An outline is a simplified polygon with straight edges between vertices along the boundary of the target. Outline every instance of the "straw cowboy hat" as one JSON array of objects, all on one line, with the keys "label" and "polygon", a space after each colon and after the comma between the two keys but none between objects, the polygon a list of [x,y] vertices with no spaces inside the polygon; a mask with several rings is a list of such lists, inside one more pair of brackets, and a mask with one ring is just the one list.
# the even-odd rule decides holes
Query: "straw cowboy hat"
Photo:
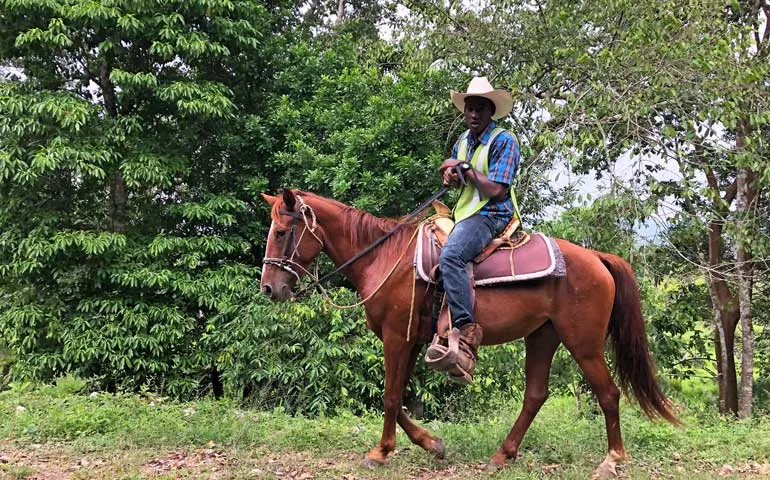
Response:
[{"label": "straw cowboy hat", "polygon": [[456,107],[462,112],[464,112],[465,106],[465,98],[473,96],[486,98],[493,102],[495,106],[495,112],[492,117],[493,120],[497,120],[506,116],[512,111],[513,102],[510,93],[505,90],[499,89],[494,89],[486,77],[474,77],[471,81],[466,92],[463,93],[452,91],[450,96]]}]

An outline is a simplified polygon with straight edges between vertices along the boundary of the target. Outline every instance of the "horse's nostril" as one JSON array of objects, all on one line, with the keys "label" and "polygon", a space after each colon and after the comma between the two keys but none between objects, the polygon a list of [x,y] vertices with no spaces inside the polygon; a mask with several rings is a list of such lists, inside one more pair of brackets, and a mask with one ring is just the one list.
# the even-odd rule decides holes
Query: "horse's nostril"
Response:
[{"label": "horse's nostril", "polygon": [[266,284],[262,286],[262,292],[269,297],[273,296],[272,295],[272,287],[268,284]]}]

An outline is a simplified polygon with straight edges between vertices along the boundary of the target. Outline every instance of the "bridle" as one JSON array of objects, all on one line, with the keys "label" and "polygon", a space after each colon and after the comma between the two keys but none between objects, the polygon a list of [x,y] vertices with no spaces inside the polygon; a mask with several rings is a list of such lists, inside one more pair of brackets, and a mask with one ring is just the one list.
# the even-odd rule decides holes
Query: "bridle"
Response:
[{"label": "bridle", "polygon": [[[283,209],[278,210],[279,214],[291,217],[292,219],[284,253],[281,257],[267,257],[263,258],[263,265],[272,265],[293,275],[299,281],[301,277],[297,270],[310,274],[304,266],[293,260],[299,253],[298,251],[299,245],[306,232],[310,232],[313,237],[324,247],[324,241],[314,232],[317,228],[317,221],[315,213],[309,205],[298,195],[296,195],[297,202],[300,204],[298,211],[291,211]],[[300,221],[304,222],[304,227],[299,237],[296,241],[296,228]]]}]

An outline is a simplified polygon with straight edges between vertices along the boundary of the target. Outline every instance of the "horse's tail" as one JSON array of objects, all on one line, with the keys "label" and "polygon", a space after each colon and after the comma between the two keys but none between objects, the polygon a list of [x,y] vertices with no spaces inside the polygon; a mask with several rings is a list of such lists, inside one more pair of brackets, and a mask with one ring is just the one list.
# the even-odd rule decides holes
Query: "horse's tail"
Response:
[{"label": "horse's tail", "polygon": [[626,394],[633,393],[642,409],[648,417],[654,418],[659,416],[676,425],[682,424],[672,412],[672,404],[662,391],[654,374],[655,370],[644,325],[641,307],[640,292],[631,266],[620,257],[602,252],[595,252],[614,278],[616,290],[614,302],[608,329],[615,367],[622,389]]}]

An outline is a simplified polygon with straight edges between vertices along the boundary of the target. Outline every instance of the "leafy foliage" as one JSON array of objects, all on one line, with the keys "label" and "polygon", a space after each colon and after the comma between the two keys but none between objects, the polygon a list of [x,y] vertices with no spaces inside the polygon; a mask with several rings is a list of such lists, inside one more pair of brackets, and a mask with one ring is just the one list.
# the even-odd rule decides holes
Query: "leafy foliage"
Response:
[{"label": "leafy foliage", "polygon": [[[710,296],[714,271],[734,290],[736,275],[729,260],[708,264],[710,249],[726,260],[741,248],[752,256],[758,399],[766,403],[768,334],[766,262],[770,248],[768,226],[768,40],[757,21],[768,2],[716,4],[708,2],[550,1],[535,8],[528,2],[486,1],[464,9],[456,2],[406,2],[359,0],[344,2],[344,21],[337,21],[338,1],[276,2],[108,0],[0,0],[0,386],[11,380],[51,379],[70,371],[108,389],[150,390],[179,397],[224,393],[264,407],[281,406],[290,412],[329,413],[341,407],[359,412],[378,407],[382,398],[381,351],[359,310],[341,312],[327,308],[317,296],[292,305],[270,305],[258,294],[259,261],[269,220],[258,193],[286,186],[305,188],[384,216],[401,216],[439,187],[435,171],[464,127],[446,93],[464,87],[472,74],[483,74],[515,94],[515,113],[501,122],[521,137],[523,160],[515,186],[527,224],[589,247],[619,254],[634,263],[643,291],[645,313],[658,365],[675,379],[714,375],[709,345],[715,307]],[[447,402],[466,413],[522,392],[523,347],[516,343],[482,351],[476,383],[463,391],[421,366],[409,392],[431,417],[447,417]],[[611,178],[610,191],[589,204],[579,204],[573,186],[554,183],[554,169]],[[577,371],[565,351],[555,358],[552,388],[564,392],[580,389]],[[641,245],[635,232],[644,221],[661,213],[663,204],[677,211],[658,226],[664,245]],[[742,172],[750,172],[756,200],[740,209],[729,195]],[[630,164],[635,173],[627,186],[614,179],[616,166]],[[722,230],[718,247],[708,241],[716,225]],[[339,301],[352,302],[352,292],[337,289]],[[387,24],[389,42],[377,29]]]},{"label": "leafy foliage", "polygon": [[[151,386],[177,395],[193,394],[215,369],[216,352],[198,350],[210,311],[215,311],[235,284],[251,281],[258,272],[248,265],[251,223],[242,221],[250,212],[249,195],[229,181],[236,172],[245,184],[258,165],[243,167],[237,163],[247,151],[226,135],[240,124],[236,112],[253,112],[262,105],[244,94],[255,75],[270,76],[268,65],[274,42],[270,35],[283,21],[281,6],[229,1],[185,2],[162,7],[152,2],[22,2],[0,1],[0,59],[14,74],[0,84],[0,194],[2,198],[0,252],[3,294],[0,327],[6,345],[15,357],[14,375],[26,378],[49,378],[68,370],[99,378],[107,388]],[[234,66],[233,58],[250,58]]]}]

